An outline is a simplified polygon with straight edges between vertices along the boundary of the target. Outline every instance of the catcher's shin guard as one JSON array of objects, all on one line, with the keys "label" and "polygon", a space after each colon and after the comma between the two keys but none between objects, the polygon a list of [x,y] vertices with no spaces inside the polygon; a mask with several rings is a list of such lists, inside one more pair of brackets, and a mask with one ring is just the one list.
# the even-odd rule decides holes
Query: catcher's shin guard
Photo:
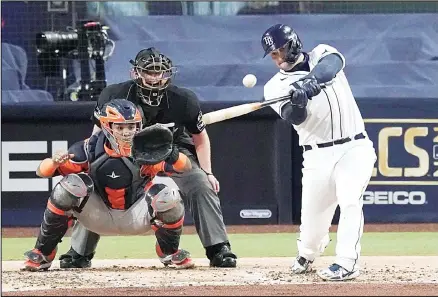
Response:
[{"label": "catcher's shin guard", "polygon": [[184,220],[185,208],[180,193],[177,189],[173,189],[163,184],[154,184],[150,183],[147,187],[145,198],[150,208],[151,218],[151,226],[154,231],[157,240],[156,245],[156,252],[161,262],[165,265],[173,265],[184,268],[194,267],[190,258],[190,254],[186,251],[179,249],[180,237],[181,237]]},{"label": "catcher's shin guard", "polygon": [[161,226],[153,225],[153,230],[155,231],[155,235],[157,240],[156,245],[156,250],[158,257],[162,257],[176,253],[178,250],[180,241],[180,237],[182,233],[182,225],[173,229],[171,229]]},{"label": "catcher's shin guard", "polygon": [[80,203],[85,201],[91,192],[93,187],[93,184],[90,178],[84,174],[70,174],[63,177],[61,181],[56,185],[52,192],[48,201],[43,220],[35,248],[39,250],[44,255],[50,255],[67,231],[69,226],[69,222],[72,223],[71,210],[80,207]]},{"label": "catcher's shin guard", "polygon": [[153,229],[155,230],[155,235],[157,239],[156,246],[156,251],[157,255],[162,263],[166,266],[170,266],[182,269],[186,269],[194,267],[194,264],[188,251],[181,249],[179,249],[180,237],[182,233],[182,222],[184,218],[182,218],[180,223],[174,224],[174,230],[167,227],[153,225]]},{"label": "catcher's shin guard", "polygon": [[61,181],[57,184],[51,193],[43,218],[34,250],[25,253],[27,260],[25,266],[30,270],[36,270],[47,269],[51,264],[55,256],[58,243],[61,241],[73,221],[71,210],[75,209],[80,211],[81,203],[84,204],[89,195],[93,189],[93,183],[90,177],[85,174],[70,174],[63,177]]},{"label": "catcher's shin guard", "polygon": [[44,213],[43,221],[40,228],[38,237],[35,245],[35,249],[39,250],[44,256],[50,255],[57,246],[64,236],[68,229],[72,221],[72,217],[60,213],[59,209],[58,209],[52,205],[49,200],[48,207]]},{"label": "catcher's shin guard", "polygon": [[151,226],[155,233],[157,240],[157,244],[160,249],[157,249],[157,253],[160,257],[159,250],[166,255],[170,255],[176,253],[178,250],[181,233],[184,220],[184,215],[185,211],[181,196],[178,190],[169,188],[169,187],[163,184],[151,184],[148,185],[145,198],[150,208],[151,218]]}]

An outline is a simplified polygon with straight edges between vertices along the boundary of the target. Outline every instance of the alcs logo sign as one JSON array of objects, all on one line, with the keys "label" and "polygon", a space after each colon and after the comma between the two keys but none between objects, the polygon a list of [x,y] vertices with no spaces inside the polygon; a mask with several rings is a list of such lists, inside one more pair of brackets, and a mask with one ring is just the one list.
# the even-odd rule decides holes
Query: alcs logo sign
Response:
[{"label": "alcs logo sign", "polygon": [[369,119],[365,120],[367,124],[366,128],[376,147],[378,159],[375,165],[370,185],[438,185],[438,120],[430,119]]}]

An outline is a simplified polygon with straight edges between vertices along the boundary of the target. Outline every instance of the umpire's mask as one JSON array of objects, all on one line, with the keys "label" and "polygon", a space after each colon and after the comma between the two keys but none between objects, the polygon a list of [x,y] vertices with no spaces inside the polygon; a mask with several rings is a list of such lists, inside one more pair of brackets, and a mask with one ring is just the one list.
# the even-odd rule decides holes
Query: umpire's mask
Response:
[{"label": "umpire's mask", "polygon": [[139,88],[138,89],[138,95],[145,104],[152,106],[159,106],[172,77],[176,74],[176,67],[172,67],[172,61],[153,47],[141,50],[136,56],[135,61],[131,60],[129,62],[134,66],[131,70],[131,76]]}]

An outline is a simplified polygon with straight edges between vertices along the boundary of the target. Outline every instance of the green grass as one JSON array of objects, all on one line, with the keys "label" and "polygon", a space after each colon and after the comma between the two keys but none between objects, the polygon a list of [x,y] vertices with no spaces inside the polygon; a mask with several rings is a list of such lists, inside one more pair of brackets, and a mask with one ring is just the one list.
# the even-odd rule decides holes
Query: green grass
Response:
[{"label": "green grass", "polygon": [[[406,232],[372,233],[364,233],[361,243],[362,243],[362,256],[407,256],[416,255],[421,256],[438,255],[438,234],[431,232]],[[294,257],[297,251],[296,240],[298,234],[282,233],[264,234],[230,234],[230,240],[234,252],[240,257]],[[155,236],[149,235],[147,236],[103,236],[97,248],[96,259],[124,258],[155,258]],[[22,260],[24,252],[34,247],[36,238],[2,238],[2,260]],[[190,251],[193,257],[205,257],[204,250],[197,235],[183,235],[180,246]],[[334,255],[336,240],[336,234],[331,234],[332,240],[324,255]],[[70,238],[66,237],[59,246],[59,254],[66,252],[70,244]]]}]

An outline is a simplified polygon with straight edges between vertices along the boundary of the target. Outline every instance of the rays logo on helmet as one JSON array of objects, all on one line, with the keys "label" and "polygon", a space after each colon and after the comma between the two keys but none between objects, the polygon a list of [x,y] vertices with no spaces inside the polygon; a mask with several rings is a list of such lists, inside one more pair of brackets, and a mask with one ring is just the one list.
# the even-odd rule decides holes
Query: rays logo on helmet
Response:
[{"label": "rays logo on helmet", "polygon": [[268,46],[270,46],[274,44],[274,42],[271,36],[265,36],[263,39],[264,43]]}]

